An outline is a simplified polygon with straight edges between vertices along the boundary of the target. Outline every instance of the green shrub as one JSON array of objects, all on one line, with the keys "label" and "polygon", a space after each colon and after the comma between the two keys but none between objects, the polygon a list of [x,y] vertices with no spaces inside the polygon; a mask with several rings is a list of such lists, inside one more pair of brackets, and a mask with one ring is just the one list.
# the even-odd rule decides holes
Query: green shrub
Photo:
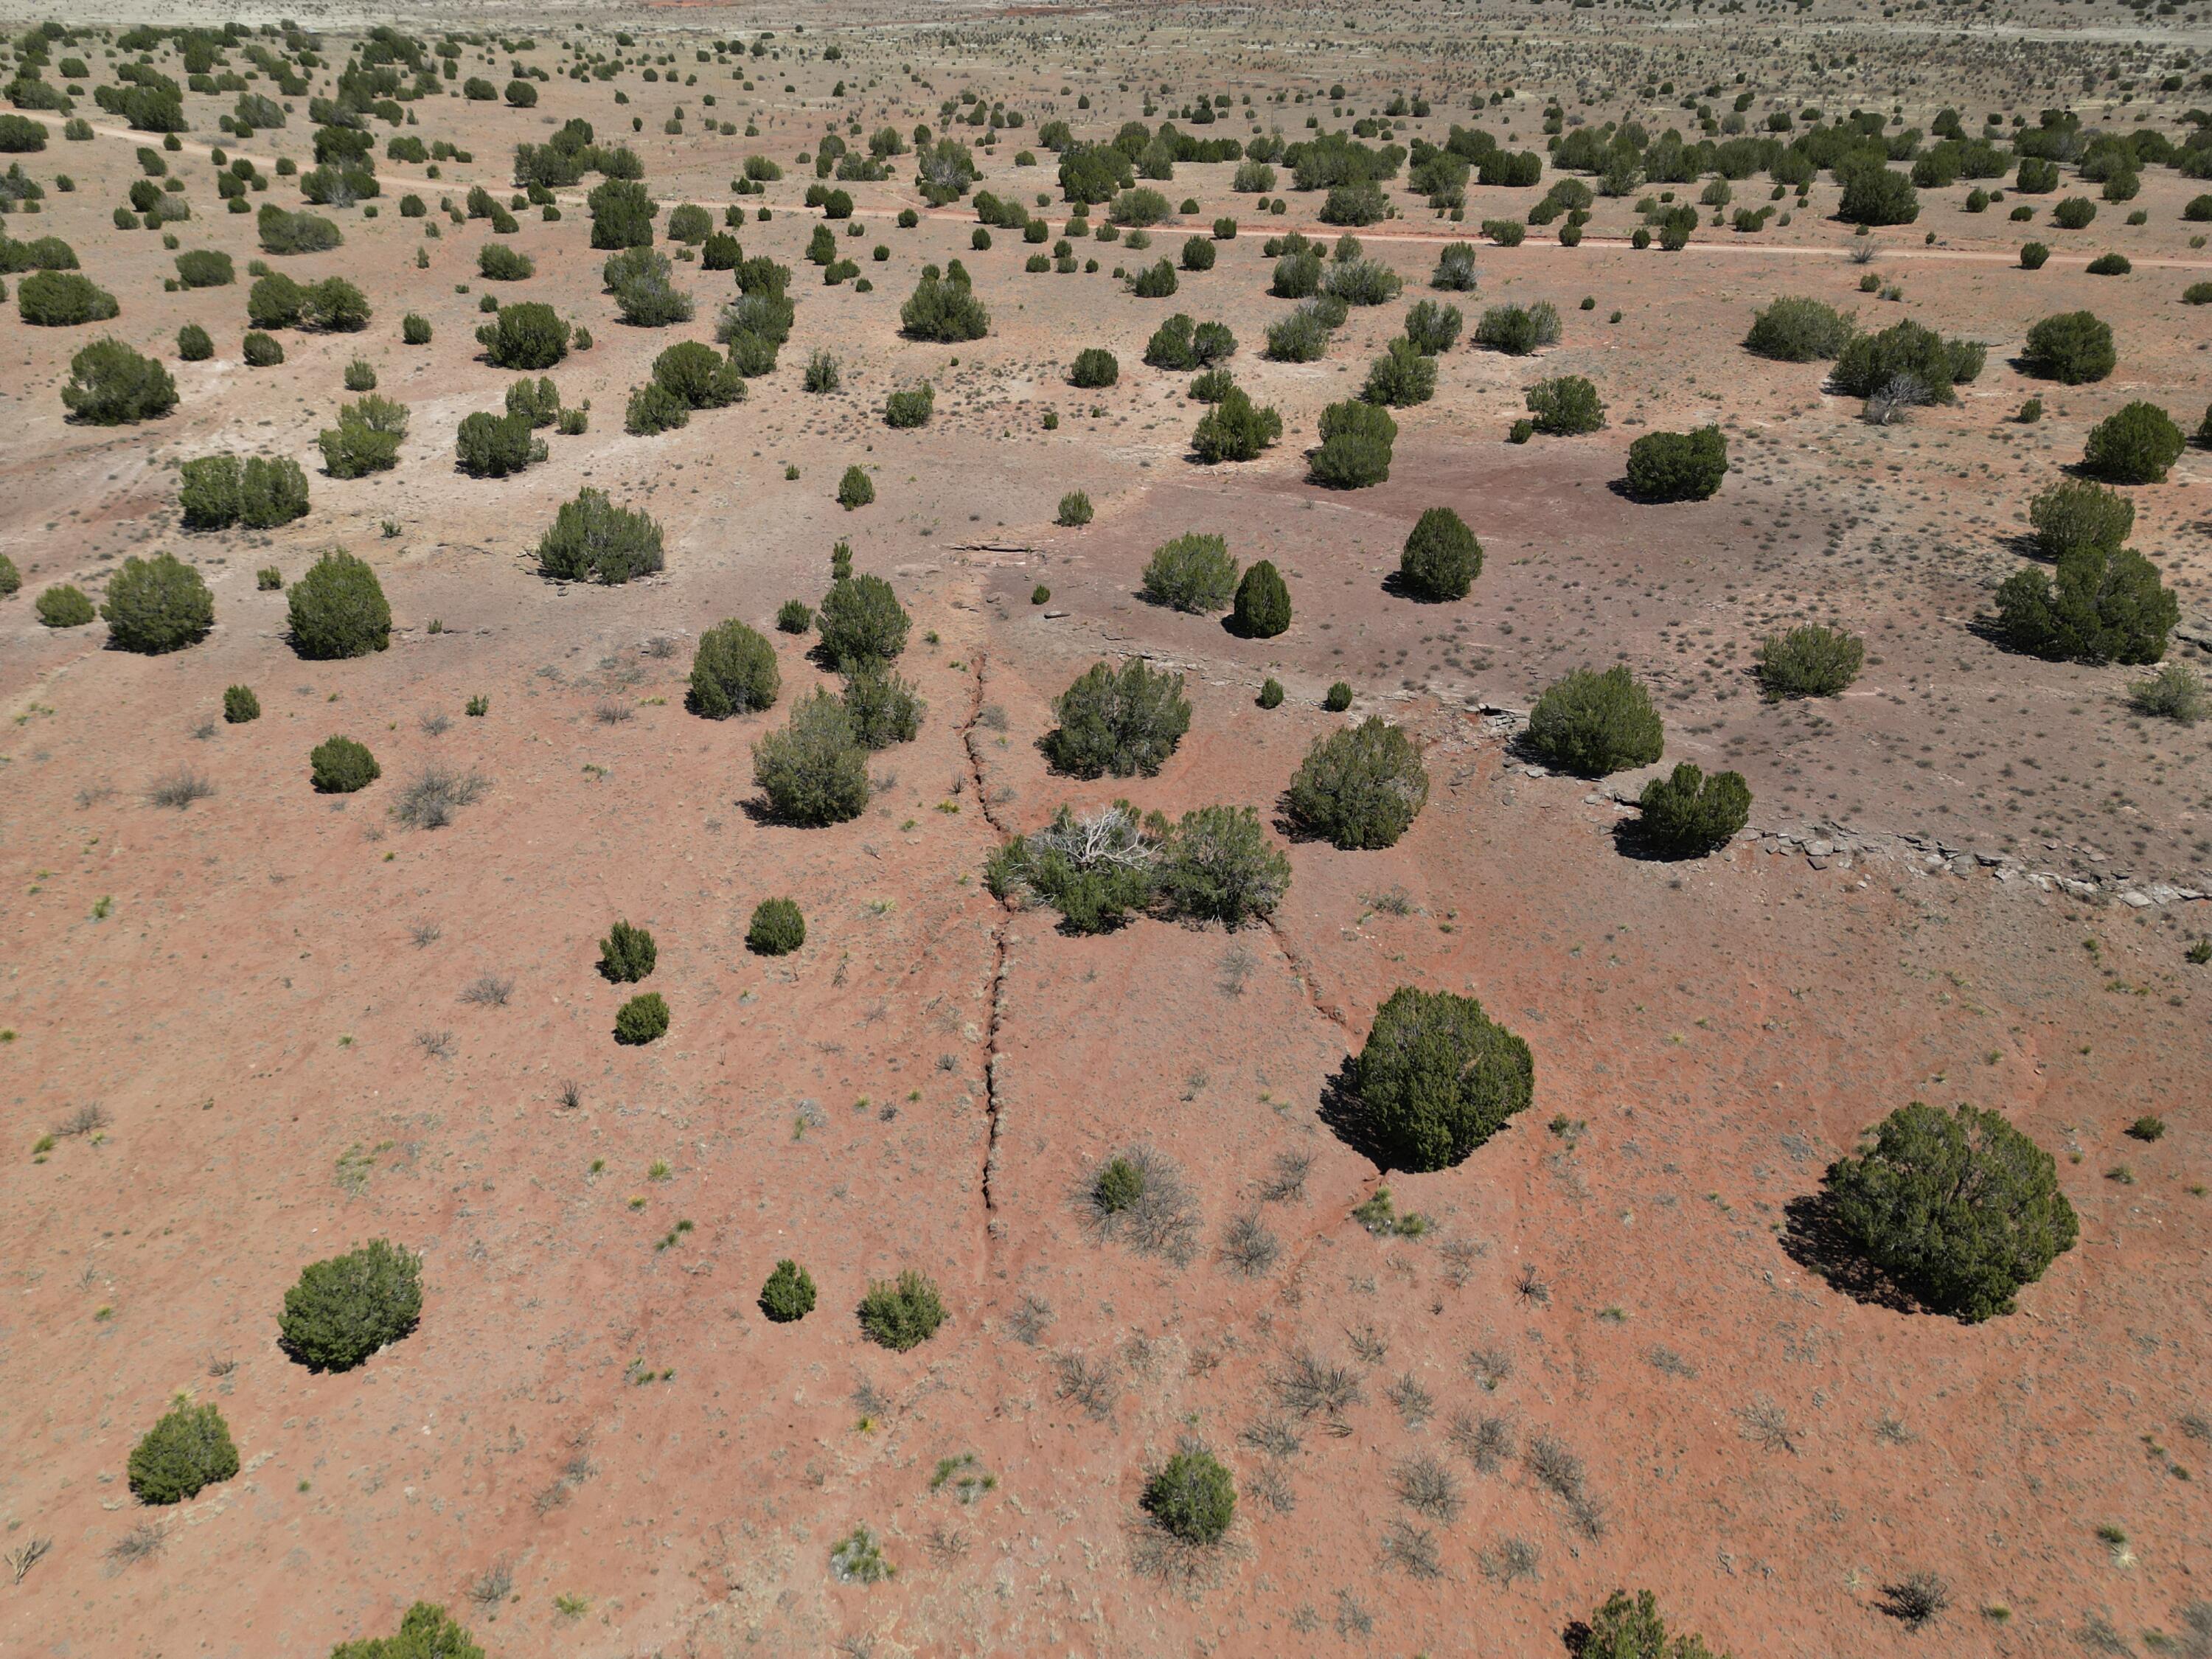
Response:
[{"label": "green shrub", "polygon": [[1178,1450],[1146,1481],[1139,1504],[1156,1524],[1182,1543],[1200,1546],[1215,1544],[1227,1531],[1234,1517],[1236,1501],[1234,1484],[1229,1471],[1209,1451]]},{"label": "green shrub", "polygon": [[1437,305],[1435,301],[1425,299],[1410,307],[1405,320],[1405,336],[1422,355],[1432,356],[1448,352],[1455,343],[1463,325],[1462,314],[1456,307]]},{"label": "green shrub", "polygon": [[1231,622],[1235,631],[1246,638],[1261,639],[1275,637],[1288,629],[1292,614],[1288,586],[1272,562],[1262,559],[1247,568],[1237,588]]},{"label": "green shrub", "polygon": [[649,929],[632,926],[624,920],[618,920],[600,943],[599,974],[611,983],[635,983],[651,975],[657,964],[657,945]]},{"label": "green shrub", "polygon": [[1796,362],[1834,360],[1854,334],[1853,318],[1818,300],[1799,296],[1781,296],[1758,314],[1744,343],[1747,350],[1776,361]]},{"label": "green shrub", "polygon": [[1079,490],[1068,493],[1060,499],[1054,522],[1061,527],[1079,527],[1091,523],[1095,513],[1090,499],[1085,492]]},{"label": "green shrub", "polygon": [[843,702],[856,739],[866,749],[878,750],[915,739],[926,707],[909,682],[879,665],[871,663],[851,669],[847,674]]},{"label": "green shrub", "polygon": [[410,345],[426,345],[431,343],[433,336],[432,326],[427,319],[417,313],[410,313],[403,317],[402,329],[404,343]]},{"label": "green shrub", "polygon": [[1632,441],[1627,456],[1627,480],[1631,493],[1644,501],[1659,502],[1706,500],[1717,492],[1729,468],[1726,440],[1716,424],[1683,433],[1652,432]]},{"label": "green shrub", "polygon": [[524,420],[534,430],[556,423],[562,412],[559,391],[550,377],[539,377],[534,380],[526,374],[510,384],[503,399],[507,414]]},{"label": "green shrub", "polygon": [[2053,210],[2052,217],[2054,223],[2063,229],[2078,229],[2086,228],[2096,216],[2097,208],[2095,204],[2084,198],[2070,197],[2061,200]]},{"label": "green shrub", "polygon": [[374,391],[379,384],[379,377],[373,365],[362,359],[354,359],[347,364],[343,372],[343,382],[347,392],[360,393]]},{"label": "green shrub", "polygon": [[799,907],[788,898],[772,898],[762,901],[753,912],[746,934],[747,948],[757,955],[777,957],[791,954],[805,943],[806,929]]},{"label": "green shrub", "polygon": [[483,279],[492,281],[520,281],[534,276],[534,261],[519,250],[503,243],[489,242],[479,247],[477,257],[478,275]]},{"label": "green shrub", "polygon": [[910,338],[942,343],[958,343],[983,337],[989,331],[989,315],[963,277],[941,278],[933,266],[926,268],[917,287],[901,309],[902,329]]},{"label": "green shrub", "polygon": [[772,707],[781,692],[780,672],[773,646],[761,635],[742,622],[732,618],[705,630],[700,637],[690,674],[689,702],[693,711],[710,719],[722,719]]},{"label": "green shrub", "polygon": [[323,429],[317,439],[331,477],[353,479],[394,468],[408,427],[408,411],[403,404],[377,394],[369,394],[339,408],[337,427]]},{"label": "green shrub", "polygon": [[895,429],[912,429],[926,425],[933,410],[933,386],[927,382],[915,388],[892,392],[886,398],[884,418],[887,425]]},{"label": "green shrub", "polygon": [[1669,1634],[1651,1592],[1644,1589],[1633,1599],[1618,1589],[1594,1613],[1579,1651],[1582,1659],[1728,1659],[1725,1655],[1717,1656],[1700,1637],[1691,1633]]},{"label": "green shrub", "polygon": [[1314,482],[1328,488],[1363,489],[1388,480],[1398,425],[1385,410],[1364,402],[1348,401],[1331,404],[1323,409],[1319,425],[1321,444],[1309,459],[1310,475]]},{"label": "green shrub", "polygon": [[2124,255],[2115,252],[2108,252],[2091,259],[2086,267],[2087,274],[2100,276],[2125,275],[2131,271],[2131,263]]},{"label": "green shrub", "polygon": [[356,657],[387,648],[392,616],[374,570],[365,562],[340,548],[325,552],[290,588],[288,598],[289,627],[295,651],[309,659],[334,659]]},{"label": "green shrub", "polygon": [[1231,605],[1239,576],[1237,563],[1227,550],[1224,539],[1218,536],[1190,532],[1159,546],[1150,557],[1142,577],[1142,592],[1150,602],[1196,615],[1217,611]]},{"label": "green shrub", "polygon": [[653,435],[688,425],[691,409],[681,396],[657,380],[650,380],[631,391],[626,407],[624,429],[632,435]]},{"label": "green shrub", "polygon": [[1249,920],[1272,915],[1285,896],[1291,877],[1289,860],[1267,838],[1254,808],[1213,805],[1188,812],[1162,840],[1155,860],[1156,887],[1170,914],[1188,921],[1219,921],[1233,931]]},{"label": "green shrub", "polygon": [[1900,380],[1916,387],[1927,401],[1945,404],[1956,402],[1954,383],[1971,380],[1981,366],[1980,347],[1966,341],[1944,339],[1922,324],[1901,322],[1876,334],[1855,336],[1839,354],[1832,378],[1836,389],[1847,395],[1868,398],[1892,390]]},{"label": "green shrub", "polygon": [[467,1630],[448,1617],[444,1607],[419,1601],[409,1610],[394,1636],[341,1643],[332,1650],[331,1659],[485,1659],[483,1648],[473,1642]]},{"label": "green shrub", "polygon": [[1258,706],[1264,709],[1272,709],[1279,706],[1284,700],[1285,691],[1279,681],[1269,676],[1264,681],[1257,699]]},{"label": "green shrub", "polygon": [[1436,507],[1424,511],[1401,550],[1399,580],[1405,591],[1416,599],[1433,603],[1464,599],[1481,571],[1484,550],[1472,532],[1451,508]]},{"label": "green shrub", "polygon": [[1213,241],[1206,237],[1194,235],[1186,240],[1182,250],[1181,264],[1184,270],[1196,273],[1208,271],[1213,269],[1217,262],[1218,252]]},{"label": "green shrub", "polygon": [[1325,711],[1334,713],[1343,712],[1350,708],[1353,696],[1352,689],[1348,682],[1340,680],[1332,684],[1325,694],[1322,703]]},{"label": "green shrub", "polygon": [[1395,408],[1425,403],[1434,396],[1437,377],[1437,363],[1407,337],[1390,341],[1382,355],[1375,359],[1360,396],[1370,404]]},{"label": "green shrub", "polygon": [[818,623],[822,649],[829,659],[843,670],[894,659],[902,652],[911,621],[888,581],[872,574],[836,581],[819,605]]},{"label": "green shrub", "polygon": [[2047,262],[2051,251],[2045,244],[2036,240],[2031,240],[2023,244],[2019,252],[2018,258],[2021,268],[2030,270],[2040,270]]},{"label": "green shrub", "polygon": [[1398,842],[1425,803],[1430,782],[1417,745],[1402,729],[1372,716],[1358,725],[1316,738],[1291,781],[1285,799],[1291,822],[1345,850],[1386,848]]},{"label": "green shrub", "polygon": [[179,469],[179,504],[184,527],[191,530],[213,530],[230,527],[238,521],[241,466],[236,456],[215,455],[183,461]]},{"label": "green shrub", "polygon": [[358,331],[368,326],[373,310],[360,289],[346,279],[331,276],[304,289],[301,321],[309,326],[336,333]]},{"label": "green shrub", "polygon": [[177,337],[178,354],[181,362],[205,362],[214,356],[214,343],[206,329],[200,325],[189,323],[179,327]]},{"label": "green shrub", "polygon": [[651,1043],[666,1034],[670,1023],[670,1012],[665,1000],[658,992],[647,992],[629,999],[616,1012],[614,1030],[617,1042],[626,1046],[640,1046]]},{"label": "green shrub", "polygon": [[497,415],[478,411],[462,418],[456,434],[456,464],[464,473],[478,477],[503,477],[523,471],[533,462],[544,460],[547,452],[544,441],[536,436],[532,417],[526,414]]},{"label": "green shrub", "polygon": [[80,422],[100,425],[132,423],[167,415],[174,408],[179,398],[173,378],[158,362],[119,341],[105,337],[82,349],[71,357],[71,374],[60,395],[66,409]]},{"label": "green shrub", "polygon": [[1533,1094],[1533,1060],[1527,1042],[1487,1018],[1477,1000],[1446,992],[1431,993],[1401,986],[1377,1011],[1364,1049],[1351,1064],[1357,1100],[1350,1126],[1385,1167],[1419,1172],[1443,1170],[1463,1161],[1530,1103]]},{"label": "green shrub", "polygon": [[2166,662],[2155,673],[2142,680],[2130,683],[2127,689],[2129,705],[2138,714],[2172,720],[2182,726],[2193,726],[2212,709],[2202,678],[2196,672],[2180,663]]},{"label": "green shrub", "polygon": [[1446,244],[1440,252],[1437,263],[1431,279],[1431,286],[1443,291],[1472,292],[1477,285],[1475,251],[1470,242],[1459,241]]},{"label": "green shrub", "polygon": [[283,1347],[292,1358],[317,1370],[345,1371],[358,1366],[380,1349],[408,1335],[417,1325],[423,1304],[420,1256],[379,1238],[349,1253],[310,1264],[286,1294],[278,1322]]},{"label": "green shrub", "polygon": [[596,250],[618,250],[652,244],[655,207],[642,185],[635,179],[606,179],[589,192],[586,205],[592,219],[590,246]]},{"label": "green shrub", "polygon": [[313,788],[321,793],[352,793],[363,788],[380,776],[380,767],[368,747],[345,736],[332,736],[311,750],[311,774]]},{"label": "green shrub", "polygon": [[2075,552],[2092,548],[2118,549],[2126,544],[2135,520],[2134,503],[2118,491],[2087,480],[2061,479],[2040,492],[2030,501],[2029,516],[2039,551],[2055,562]]},{"label": "green shrub", "polygon": [[1113,386],[1119,379],[1119,362],[1113,353],[1102,348],[1085,348],[1078,353],[1070,369],[1068,380],[1070,385],[1081,389],[1096,389]]},{"label": "green shrub", "polygon": [[1752,798],[1741,774],[1726,770],[1706,777],[1698,767],[1687,761],[1678,763],[1668,778],[1650,781],[1638,799],[1643,815],[1637,830],[1646,846],[1672,856],[1695,856],[1714,850],[1731,839],[1746,823]]},{"label": "green shrub", "polygon": [[258,368],[279,366],[286,360],[282,344],[267,333],[249,331],[242,338],[241,348],[242,361],[248,368]]},{"label": "green shrub", "polygon": [[759,1293],[758,1304],[763,1315],[772,1322],[781,1323],[798,1322],[813,1310],[817,1302],[816,1286],[810,1275],[793,1260],[780,1259]]},{"label": "green shrub", "polygon": [[775,624],[780,632],[803,635],[811,630],[814,619],[813,609],[803,601],[793,599],[785,601],[779,608]]},{"label": "green shrub", "polygon": [[1243,388],[1231,386],[1200,418],[1193,434],[1192,450],[1200,460],[1207,465],[1254,460],[1267,448],[1280,440],[1283,421],[1275,408],[1256,406]]},{"label": "green shrub", "polygon": [[260,718],[261,710],[258,697],[249,686],[234,684],[226,688],[222,701],[224,720],[230,724],[245,724]]},{"label": "green shrub", "polygon": [[146,1505],[170,1505],[195,1497],[206,1486],[228,1480],[238,1474],[240,1466],[237,1449],[220,1411],[212,1403],[195,1406],[182,1396],[133,1447],[127,1462],[127,1480],[132,1494]]},{"label": "green shrub", "polygon": [[1162,258],[1152,265],[1139,270],[1132,280],[1131,291],[1134,297],[1146,299],[1171,297],[1178,291],[1179,281],[1175,267],[1167,258]]},{"label": "green shrub", "polygon": [[10,557],[0,553],[0,599],[10,598],[21,588],[22,582],[21,574]]},{"label": "green shrub", "polygon": [[1556,343],[1560,337],[1560,325],[1556,309],[1545,301],[1530,307],[1506,304],[1486,308],[1476,325],[1474,337],[1477,343],[1509,355],[1526,355],[1541,347]]},{"label": "green shrub", "polygon": [[163,654],[199,641],[213,627],[213,598],[198,572],[166,551],[149,560],[131,556],[109,580],[100,613],[109,624],[111,640],[123,649],[146,654]]},{"label": "green shrub", "polygon": [[603,265],[603,281],[615,299],[617,313],[624,323],[641,327],[661,327],[691,319],[695,305],[690,295],[673,287],[672,263],[666,255],[647,246],[637,246],[613,254]]},{"label": "green shrub", "polygon": [[2100,422],[2089,434],[2085,448],[2083,468],[2095,476],[2117,483],[2161,483],[2186,446],[2181,428],[2156,404],[2137,399]]},{"label": "green shrub", "polygon": [[1525,402],[1538,432],[1549,435],[1578,435],[1600,429],[1605,423],[1603,404],[1591,382],[1584,377],[1569,375],[1537,380],[1525,393]]},{"label": "green shrub", "polygon": [[90,599],[79,589],[69,583],[50,586],[42,592],[34,603],[34,611],[40,623],[50,629],[74,628],[88,625],[97,614]]},{"label": "green shrub", "polygon": [[568,353],[572,335],[571,326],[549,305],[539,302],[522,302],[501,307],[493,321],[477,329],[476,337],[493,367],[538,373],[558,364]]},{"label": "green shrub", "polygon": [[620,585],[636,576],[657,573],[665,565],[662,527],[647,514],[614,506],[604,493],[586,486],[558,509],[555,522],[543,535],[537,552],[541,573],[551,578]]},{"label": "green shrub", "polygon": [[1097,933],[1121,926],[1131,914],[1149,907],[1155,895],[1155,858],[1164,822],[1156,817],[1143,821],[1125,799],[1080,817],[1063,805],[1046,828],[1010,839],[990,857],[986,868],[986,884],[994,897],[1019,905],[1040,902],[1059,911],[1068,933]]},{"label": "green shrub", "polygon": [[267,252],[278,255],[325,252],[339,246],[343,239],[335,222],[305,211],[288,211],[271,204],[264,204],[258,210],[256,225],[261,245]]},{"label": "green shrub", "polygon": [[2077,1239],[2078,1222],[2058,1183],[2053,1158],[2011,1126],[2000,1113],[1961,1103],[1952,1115],[1917,1102],[1895,1110],[1877,1127],[1859,1155],[1838,1160],[1826,1173],[1826,1191],[1838,1220],[1870,1261],[1917,1292],[1930,1306],[1973,1323],[2014,1310],[2016,1291],[2038,1279]]},{"label": "green shrub", "polygon": [[2095,382],[2108,377],[2117,362],[2112,326],[2087,310],[2054,315],[2039,321],[2029,329],[2022,356],[2030,373],[2071,385]]},{"label": "green shrub", "polygon": [[1864,661],[1864,645],[1859,638],[1840,629],[1812,623],[1765,638],[1757,651],[1758,672],[1764,694],[1771,700],[1838,695],[1857,678]]},{"label": "green shrub", "polygon": [[872,1281],[857,1312],[860,1322],[869,1340],[896,1352],[907,1352],[933,1335],[947,1316],[935,1285],[917,1271],[910,1269],[902,1272],[896,1282]]},{"label": "green shrub", "polygon": [[2156,566],[2134,550],[2089,545],[2060,557],[2054,573],[2039,566],[2027,566],[2006,579],[1996,592],[1996,614],[1999,634],[2016,650],[2051,659],[2101,663],[2148,664],[2160,660],[2179,618],[2179,602],[2164,586]]},{"label": "green shrub", "polygon": [[1297,312],[1267,328],[1265,356],[1274,362],[1306,362],[1319,361],[1327,350],[1331,330],[1320,313],[1310,306],[1302,306]]},{"label": "green shrub", "polygon": [[1531,714],[1526,738],[1530,749],[1556,768],[1581,775],[1596,776],[1656,762],[1663,751],[1663,724],[1646,690],[1621,664],[1601,672],[1581,668],[1571,672],[1541,694]]},{"label": "green shrub", "polygon": [[1917,194],[1908,176],[1875,161],[1844,169],[1841,179],[1843,188],[1837,216],[1846,222],[1869,226],[1883,226],[1911,223],[1916,220],[1919,210]]},{"label": "green shrub", "polygon": [[1182,676],[1152,669],[1143,659],[1132,657],[1117,671],[1102,661],[1084,672],[1054,702],[1057,726],[1041,744],[1049,762],[1057,770],[1081,778],[1155,775],[1188,731],[1192,708],[1184,697]]},{"label": "green shrub", "polygon": [[755,779],[775,817],[791,824],[818,826],[850,820],[865,810],[869,793],[866,750],[860,744],[842,700],[818,688],[793,708],[787,727],[763,736],[753,747]]},{"label": "green shrub", "polygon": [[2194,305],[2212,304],[2212,282],[2199,282],[2191,284],[2184,289],[2182,297],[2185,303]]},{"label": "green shrub", "polygon": [[120,307],[114,298],[77,271],[40,270],[26,274],[18,284],[16,295],[20,316],[26,324],[41,326],[66,326],[115,318]]},{"label": "green shrub", "polygon": [[855,464],[848,466],[841,478],[836,498],[841,507],[848,512],[872,503],[875,499],[874,485],[863,467]]}]

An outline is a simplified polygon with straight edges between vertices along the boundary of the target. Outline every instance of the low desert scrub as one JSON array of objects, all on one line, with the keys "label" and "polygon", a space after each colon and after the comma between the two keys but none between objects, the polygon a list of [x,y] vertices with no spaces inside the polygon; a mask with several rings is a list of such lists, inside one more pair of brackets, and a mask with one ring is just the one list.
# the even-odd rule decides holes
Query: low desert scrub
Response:
[{"label": "low desert scrub", "polygon": [[1194,1197],[1176,1166],[1147,1147],[1138,1146],[1109,1158],[1086,1182],[1079,1195],[1079,1208],[1088,1225],[1101,1237],[1121,1240],[1142,1253],[1160,1255],[1179,1266],[1187,1265],[1194,1254],[1198,1220]]},{"label": "low desert scrub", "polygon": [[1455,1413],[1446,1430],[1446,1439],[1480,1474],[1496,1474],[1515,1454],[1516,1437],[1511,1423],[1505,1418],[1491,1414],[1475,1415],[1462,1411]]},{"label": "low desert scrub", "polygon": [[1343,1422],[1344,1413],[1364,1397],[1358,1376],[1349,1368],[1322,1359],[1308,1348],[1288,1357],[1267,1378],[1269,1386],[1280,1407],[1303,1419],[1322,1418],[1334,1434],[1349,1434],[1349,1425]]},{"label": "low desert scrub", "polygon": [[435,763],[422,767],[403,789],[392,811],[401,823],[412,829],[435,830],[450,824],[456,811],[479,800],[489,787],[489,781],[475,771],[462,771]]},{"label": "low desert scrub", "polygon": [[1529,1441],[1523,1455],[1524,1467],[1538,1485],[1562,1500],[1577,1528],[1588,1538],[1598,1538],[1603,1532],[1602,1513],[1587,1488],[1587,1475],[1581,1460],[1562,1443],[1547,1433],[1539,1433]]},{"label": "low desert scrub", "polygon": [[211,798],[216,792],[213,782],[188,767],[181,767],[156,781],[148,790],[147,798],[150,805],[182,810],[202,799]]},{"label": "low desert scrub", "polygon": [[1079,1405],[1094,1421],[1103,1422],[1111,1419],[1120,1392],[1120,1373],[1111,1356],[1096,1360],[1071,1352],[1056,1358],[1056,1398]]},{"label": "low desert scrub", "polygon": [[896,1568],[884,1557],[878,1542],[866,1526],[859,1526],[832,1547],[829,1559],[831,1575],[839,1583],[871,1585],[886,1581],[896,1575]]},{"label": "low desert scrub", "polygon": [[1266,1228],[1256,1213],[1249,1212],[1232,1218],[1224,1228],[1220,1248],[1221,1259],[1232,1273],[1243,1277],[1259,1277],[1272,1270],[1280,1255],[1280,1242]]}]

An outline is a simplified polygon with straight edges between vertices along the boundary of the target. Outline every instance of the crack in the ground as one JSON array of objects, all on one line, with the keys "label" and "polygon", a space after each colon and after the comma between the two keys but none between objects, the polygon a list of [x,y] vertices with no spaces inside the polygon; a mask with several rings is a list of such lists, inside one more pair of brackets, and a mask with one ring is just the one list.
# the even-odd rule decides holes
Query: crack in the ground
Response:
[{"label": "crack in the ground", "polygon": [[[987,1218],[998,1209],[994,1187],[1001,1123],[999,1042],[1007,972],[1010,921],[1002,907],[994,927],[994,959],[984,1040],[984,1077],[988,1136],[981,1177],[981,1191]],[[978,805],[987,823],[1001,836],[1007,833],[990,805],[976,732],[985,709],[988,654],[980,649],[974,653],[975,677],[973,702],[962,734]],[[995,1239],[1001,1231],[1000,1223],[987,1219],[987,1240]]]}]

